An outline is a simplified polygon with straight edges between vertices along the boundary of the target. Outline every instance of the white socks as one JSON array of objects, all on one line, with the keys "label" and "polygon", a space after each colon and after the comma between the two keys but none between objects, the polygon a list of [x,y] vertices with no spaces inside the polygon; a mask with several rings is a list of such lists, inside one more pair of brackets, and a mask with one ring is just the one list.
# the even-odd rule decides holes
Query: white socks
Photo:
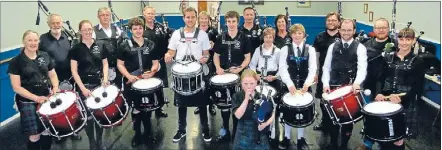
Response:
[{"label": "white socks", "polygon": [[[292,127],[286,124],[284,126],[284,130],[285,134],[284,132],[284,137],[288,138],[286,139],[291,139],[291,135],[290,132],[291,134],[291,129]],[[297,128],[297,139],[300,139],[304,137],[304,128]]]}]

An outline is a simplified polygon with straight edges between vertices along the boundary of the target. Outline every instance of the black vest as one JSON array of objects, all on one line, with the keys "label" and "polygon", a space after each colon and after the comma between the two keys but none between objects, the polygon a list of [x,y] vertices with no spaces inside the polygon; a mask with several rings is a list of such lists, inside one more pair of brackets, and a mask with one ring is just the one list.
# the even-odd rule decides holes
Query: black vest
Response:
[{"label": "black vest", "polygon": [[303,87],[303,86],[308,74],[308,64],[309,54],[308,49],[309,51],[309,46],[305,43],[302,49],[301,57],[295,57],[294,49],[293,48],[293,44],[288,44],[288,54],[286,59],[288,67],[288,71],[290,75],[291,80],[294,81],[295,86],[298,87]]},{"label": "black vest", "polygon": [[394,58],[396,54],[397,53],[388,53],[384,58],[387,64],[385,72],[385,82],[382,91],[390,91],[393,93],[403,93],[403,92],[407,93],[412,89],[413,81],[417,80],[416,79],[412,79],[416,77],[414,74],[417,72],[413,72],[414,66],[417,66],[413,63],[417,62],[414,60],[417,60],[417,56],[413,54],[408,54],[412,56],[404,57],[404,61],[399,60],[399,57],[395,60]]},{"label": "black vest", "polygon": [[106,33],[105,33],[103,29],[99,29],[99,25],[95,25],[94,29],[96,36],[96,40],[100,40],[104,42],[106,44],[104,44],[108,52],[108,59],[109,67],[116,67],[116,62],[117,58],[116,55],[118,36],[119,36],[117,33],[117,27],[113,25],[110,25],[110,30],[111,28],[112,33],[111,37],[108,37]]},{"label": "black vest", "polygon": [[344,49],[343,44],[341,41],[337,42],[336,41],[332,51],[332,55],[330,77],[330,85],[339,85],[352,84],[349,82],[353,82],[356,76],[357,68],[357,62],[358,58],[357,53],[357,49],[360,43],[354,40],[349,46],[348,49]]}]

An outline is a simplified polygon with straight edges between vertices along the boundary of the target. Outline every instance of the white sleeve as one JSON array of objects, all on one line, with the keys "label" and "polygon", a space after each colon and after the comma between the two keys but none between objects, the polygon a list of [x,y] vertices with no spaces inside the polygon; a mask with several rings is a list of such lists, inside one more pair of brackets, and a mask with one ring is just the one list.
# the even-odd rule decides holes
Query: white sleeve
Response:
[{"label": "white sleeve", "polygon": [[281,78],[281,79],[287,86],[287,88],[294,86],[294,84],[290,77],[290,75],[287,69],[288,69],[287,63],[285,58],[287,58],[288,52],[288,46],[284,46],[281,50],[280,52],[279,67],[279,71]]},{"label": "white sleeve", "polygon": [[304,85],[309,85],[309,86],[313,83],[314,79],[314,77],[316,74],[317,69],[316,56],[316,52],[314,47],[310,46],[309,49],[308,67],[308,74],[306,79]]},{"label": "white sleeve", "polygon": [[199,32],[203,34],[201,34],[202,38],[201,40],[202,40],[201,46],[203,50],[203,51],[208,50],[212,49],[211,48],[211,47],[208,35],[207,33],[201,30]]},{"label": "white sleeve", "polygon": [[277,71],[276,76],[280,76],[280,71],[279,70],[280,70],[279,68],[280,64],[279,66],[280,62],[280,55],[281,51],[278,47],[277,49],[276,47],[275,52],[276,50],[275,55],[276,62],[277,64],[276,65],[278,66],[278,73]]},{"label": "white sleeve", "polygon": [[354,84],[358,84],[360,85],[364,80],[367,74],[367,52],[366,48],[363,44],[359,44],[359,45],[357,49],[357,56],[358,60],[357,65],[357,72],[356,77],[354,83]]},{"label": "white sleeve", "polygon": [[330,74],[331,66],[332,54],[333,48],[335,44],[334,42],[333,44],[331,44],[328,48],[326,56],[324,63],[323,70],[322,79],[323,87],[329,87]]},{"label": "white sleeve", "polygon": [[179,34],[180,30],[175,30],[173,33],[169,42],[168,49],[171,50],[175,50],[175,52],[178,48],[179,40],[180,40],[180,36]]},{"label": "white sleeve", "polygon": [[259,48],[261,47],[257,47],[255,51],[249,65],[249,69],[256,71],[257,71],[258,65],[259,67],[258,61],[260,56],[258,55],[260,55]]}]

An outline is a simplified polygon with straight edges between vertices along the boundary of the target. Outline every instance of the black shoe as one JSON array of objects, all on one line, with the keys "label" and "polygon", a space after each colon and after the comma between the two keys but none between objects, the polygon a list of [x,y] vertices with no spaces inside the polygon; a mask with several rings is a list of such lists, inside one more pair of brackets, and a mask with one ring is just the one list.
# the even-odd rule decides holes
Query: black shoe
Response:
[{"label": "black shoe", "polygon": [[231,136],[230,133],[225,134],[227,135],[222,136],[218,136],[217,138],[217,142],[226,142],[230,141]]},{"label": "black shoe", "polygon": [[173,142],[177,142],[181,140],[182,138],[186,136],[186,132],[178,131],[174,137],[173,138]]},{"label": "black shoe", "polygon": [[324,129],[324,125],[322,121],[321,122],[313,127],[313,130],[323,130]]},{"label": "black shoe", "polygon": [[307,149],[306,147],[308,146],[306,141],[305,138],[300,138],[302,139],[298,139],[297,142],[297,148],[298,150]]},{"label": "black shoe", "polygon": [[165,117],[163,118],[168,117],[168,114],[165,112],[164,112],[160,107],[159,110],[156,110],[155,113],[157,117]]},{"label": "black shoe", "polygon": [[132,145],[134,147],[135,147],[141,144],[141,138],[138,136],[134,136],[132,140],[131,146]]},{"label": "black shoe", "polygon": [[72,140],[77,140],[77,141],[82,139],[82,137],[81,136],[77,134],[72,134],[74,135],[70,136]]},{"label": "black shoe", "polygon": [[216,110],[214,105],[209,105],[209,112],[212,116],[215,115],[216,115]]},{"label": "black shoe", "polygon": [[194,114],[199,114],[199,108],[197,108],[194,110]]},{"label": "black shoe", "polygon": [[285,136],[282,142],[281,140],[281,142],[279,146],[280,149],[288,149],[290,146],[290,139],[287,139]]},{"label": "black shoe", "polygon": [[152,143],[156,143],[157,141],[155,138],[149,135],[144,135],[145,138],[144,143],[147,144]]},{"label": "black shoe", "polygon": [[330,144],[326,146],[325,150],[337,150],[338,148],[338,146],[336,145]]},{"label": "black shoe", "polygon": [[59,144],[65,141],[65,138],[56,138],[55,141],[56,144]]},{"label": "black shoe", "polygon": [[269,143],[271,147],[277,147],[279,142],[277,141],[279,140],[275,139],[269,138]]},{"label": "black shoe", "polygon": [[202,136],[205,142],[210,142],[212,139],[209,132],[207,131],[205,132],[204,133],[203,131]]}]

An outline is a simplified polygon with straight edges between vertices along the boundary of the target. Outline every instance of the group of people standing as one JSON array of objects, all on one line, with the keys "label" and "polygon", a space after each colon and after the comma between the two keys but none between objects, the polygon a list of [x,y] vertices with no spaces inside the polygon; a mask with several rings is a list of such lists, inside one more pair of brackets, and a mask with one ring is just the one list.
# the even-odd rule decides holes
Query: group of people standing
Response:
[{"label": "group of people standing", "polygon": [[[306,43],[306,30],[304,25],[298,23],[288,27],[287,15],[278,15],[275,20],[275,28],[263,27],[254,23],[255,14],[253,8],[248,7],[243,10],[244,24],[239,25],[240,15],[235,11],[228,11],[224,16],[227,29],[222,34],[210,25],[210,15],[206,12],[198,12],[191,6],[183,10],[184,27],[174,31],[155,21],[155,8],[148,6],[143,9],[143,17],[130,18],[128,26],[132,36],[122,41],[118,41],[123,32],[110,21],[111,13],[109,7],[99,8],[97,16],[101,23],[94,26],[89,20],[82,20],[79,24],[80,42],[73,46],[62,30],[63,18],[56,14],[49,15],[47,22],[51,31],[42,35],[30,30],[25,32],[22,39],[24,47],[19,55],[11,61],[8,69],[13,89],[17,94],[15,99],[21,115],[21,126],[25,135],[29,136],[27,149],[50,149],[52,140],[41,124],[36,113],[37,105],[46,102],[49,94],[59,92],[59,81],[67,81],[75,85],[82,101],[91,95],[91,91],[99,86],[117,85],[120,89],[124,89],[123,94],[132,109],[131,114],[135,134],[131,144],[135,146],[145,142],[154,142],[155,138],[150,135],[151,127],[150,119],[153,111],[145,111],[134,105],[134,101],[138,101],[130,89],[137,80],[159,77],[167,88],[168,81],[166,64],[179,61],[190,55],[198,62],[209,66],[210,73],[204,77],[206,84],[211,76],[232,73],[240,76],[240,90],[231,90],[232,103],[231,108],[220,109],[223,134],[215,138],[219,142],[233,141],[233,149],[267,149],[278,144],[281,149],[290,149],[291,126],[285,125],[282,140],[275,133],[275,125],[280,115],[279,106],[285,93],[297,94],[312,93],[311,86],[317,83],[316,99],[321,100],[323,93],[328,93],[344,85],[352,85],[353,91],[358,93],[361,88],[372,90],[374,101],[384,101],[388,95],[391,102],[406,106],[415,99],[417,79],[423,77],[422,61],[411,51],[416,39],[414,31],[408,27],[399,31],[397,49],[380,56],[389,40],[389,22],[383,18],[377,19],[374,24],[375,36],[363,44],[354,39],[356,24],[352,19],[342,19],[339,14],[333,12],[326,15],[326,30],[317,35],[312,46]],[[193,95],[174,94],[174,103],[178,108],[178,129],[172,140],[176,143],[186,136],[186,125],[187,107],[197,107],[194,114],[199,114],[203,140],[209,143],[212,139],[209,129],[207,112],[216,116],[216,110],[213,100],[216,92],[209,87]],[[259,81],[263,81],[276,88],[278,97],[274,99],[275,110],[266,122],[259,124],[254,119],[253,106],[250,95],[255,95],[255,89]],[[353,129],[353,124],[339,126],[333,124],[326,111],[324,105],[321,105],[322,115],[321,123],[314,126],[314,130],[330,131],[329,149],[346,149]],[[103,129],[95,123],[88,112],[88,120],[85,129],[91,149],[106,149],[102,141]],[[297,149],[304,149],[308,146],[304,133],[304,128],[297,128]],[[404,149],[404,139],[398,141],[380,144],[383,149]],[[255,144],[254,139],[258,132],[270,130],[267,134],[260,134],[261,144]],[[157,117],[167,117],[167,113],[160,108],[154,111]],[[200,98],[205,101],[196,106],[190,106],[186,103]],[[364,138],[364,147],[371,148],[373,141]],[[197,41],[190,44],[181,41],[182,38]],[[233,121],[232,133],[229,127],[230,116]],[[141,122],[144,126],[144,134],[141,133]],[[342,143],[337,145],[340,134]],[[77,134],[74,139],[82,139]],[[405,96],[396,95],[405,92]],[[226,91],[220,91],[223,96]],[[263,76],[265,70],[267,76]]]}]

